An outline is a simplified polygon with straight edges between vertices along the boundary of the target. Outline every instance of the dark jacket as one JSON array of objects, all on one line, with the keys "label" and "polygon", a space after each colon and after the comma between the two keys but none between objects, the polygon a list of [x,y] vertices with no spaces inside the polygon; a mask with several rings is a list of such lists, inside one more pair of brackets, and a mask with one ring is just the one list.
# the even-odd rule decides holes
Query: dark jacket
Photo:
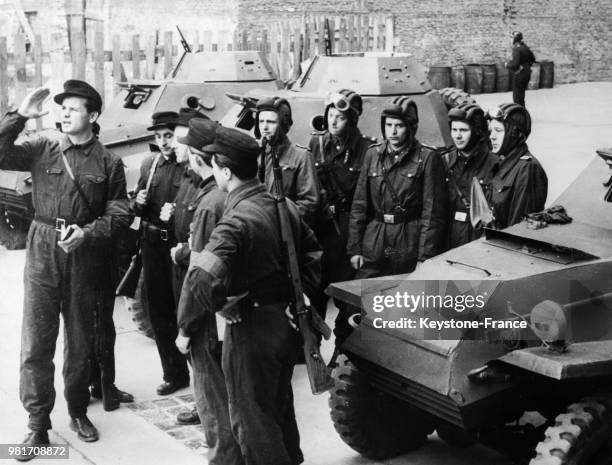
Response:
[{"label": "dark jacket", "polygon": [[[0,124],[0,169],[32,172],[32,201],[36,214],[50,219],[65,218],[68,224],[73,223],[79,224],[85,232],[85,243],[96,246],[108,244],[113,234],[121,228],[127,227],[132,219],[127,198],[124,167],[120,158],[108,150],[94,137],[83,145],[72,145],[67,135],[61,135],[57,141],[46,137],[40,137],[15,145],[16,138],[24,128],[27,119],[16,112],[7,114]],[[75,187],[67,172],[61,156],[63,151],[78,183],[87,198],[91,211]]]},{"label": "dark jacket", "polygon": [[[289,285],[278,225],[277,207],[274,199],[258,181],[253,180],[232,191],[227,198],[223,217],[216,226],[205,249],[199,254],[192,253],[189,275],[187,279],[202,312],[216,312],[225,304],[227,296],[241,294],[248,290],[252,299],[270,302],[288,302],[289,295],[288,291]],[[305,292],[311,295],[318,289],[320,277],[320,247],[312,232],[303,221],[295,204],[288,201],[291,222],[294,230],[298,233],[295,242]],[[197,273],[192,273],[191,268],[197,268]]]},{"label": "dark jacket", "polygon": [[[319,205],[319,190],[312,156],[304,149],[293,144],[285,135],[274,148],[278,153],[279,162],[282,172],[283,187],[285,196],[295,202],[306,222],[312,225]],[[274,185],[273,176],[273,162],[271,156],[266,155],[265,172],[265,184],[269,192],[273,192]]]},{"label": "dark jacket", "polygon": [[[204,249],[217,223],[222,218],[227,194],[219,189],[213,177],[201,181],[197,198],[198,202],[191,225],[191,247],[186,257],[188,263],[192,252],[197,255]],[[183,284],[179,302],[177,316],[179,329],[183,335],[193,335],[197,330],[206,326],[208,331],[214,334],[214,341],[216,341],[216,327],[214,323],[214,316],[211,321],[212,313],[204,313],[194,302],[187,278]],[[204,325],[205,320],[209,325]]]},{"label": "dark jacket", "polygon": [[448,248],[454,248],[476,239],[482,235],[482,227],[475,230],[472,226],[469,215],[471,188],[473,177],[477,178],[484,191],[487,189],[498,157],[491,153],[486,143],[482,143],[475,146],[468,159],[462,156],[456,147],[442,156],[446,166],[446,176],[449,199],[449,222]]},{"label": "dark jacket", "polygon": [[[395,155],[390,154],[387,145],[378,144],[371,147],[366,153],[355,193],[351,212],[347,250],[349,255],[362,255],[366,266],[370,263],[382,273],[389,271],[376,265],[391,260],[393,270],[401,270],[404,264],[433,257],[443,251],[448,220],[448,197],[446,185],[444,164],[439,154],[416,141],[407,150]],[[386,223],[382,215],[397,213],[396,195],[400,207],[405,212],[406,220],[395,224]]]},{"label": "dark jacket", "polygon": [[519,42],[514,44],[512,48],[512,59],[506,63],[506,67],[511,70],[517,73],[524,70],[529,72],[531,69],[531,65],[536,61],[535,57],[533,53],[527,45],[523,42]]},{"label": "dark jacket", "polygon": [[327,131],[313,133],[309,145],[309,149],[313,157],[320,189],[321,200],[315,228],[317,234],[329,225],[330,217],[334,216],[345,243],[348,235],[348,219],[357,182],[366,151],[376,140],[362,135],[358,129],[354,129],[343,146]]},{"label": "dark jacket", "polygon": [[181,182],[186,165],[186,163],[177,163],[176,160],[167,159],[158,152],[154,152],[142,162],[140,170],[140,177],[137,185],[136,192],[146,188],[149,174],[155,159],[159,155],[159,159],[150,186],[147,203],[143,206],[133,203],[133,208],[137,216],[161,228],[173,228],[173,219],[168,223],[162,222],[159,218],[160,212],[163,205],[168,202],[174,202]]},{"label": "dark jacket", "polygon": [[488,192],[488,199],[495,218],[494,224],[497,229],[505,228],[521,221],[524,216],[530,213],[543,210],[547,195],[548,182],[546,174],[539,162],[529,151],[527,144],[523,143],[515,148],[501,160],[496,171],[490,181],[490,188]]},{"label": "dark jacket", "polygon": [[193,219],[194,213],[202,197],[207,192],[202,192],[200,186],[202,181],[200,177],[186,165],[179,188],[174,201],[175,207],[173,220],[174,226],[174,232],[177,243],[181,244],[181,248],[176,252],[175,257],[176,263],[187,268],[189,262],[189,247],[187,243],[189,237],[191,224]]}]

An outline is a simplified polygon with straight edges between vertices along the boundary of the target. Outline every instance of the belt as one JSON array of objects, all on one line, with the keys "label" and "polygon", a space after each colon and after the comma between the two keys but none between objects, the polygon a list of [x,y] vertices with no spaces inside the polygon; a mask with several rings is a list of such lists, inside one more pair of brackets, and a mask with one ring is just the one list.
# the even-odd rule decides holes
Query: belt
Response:
[{"label": "belt", "polygon": [[74,221],[70,218],[53,218],[38,214],[34,214],[34,221],[43,224],[50,226],[59,231],[64,227],[70,224],[75,224],[81,227],[88,223],[84,221]]},{"label": "belt", "polygon": [[172,231],[168,229],[161,228],[145,221],[142,228],[142,232],[144,239],[151,241],[159,241],[166,242],[170,241],[173,237]]},{"label": "belt", "polygon": [[288,289],[282,289],[278,288],[276,289],[266,290],[254,292],[250,292],[248,296],[243,300],[245,304],[255,307],[277,304],[285,304],[291,300]]},{"label": "belt", "polygon": [[405,223],[412,220],[417,217],[414,215],[410,215],[407,213],[375,213],[375,219],[380,222],[387,224],[398,224]]}]

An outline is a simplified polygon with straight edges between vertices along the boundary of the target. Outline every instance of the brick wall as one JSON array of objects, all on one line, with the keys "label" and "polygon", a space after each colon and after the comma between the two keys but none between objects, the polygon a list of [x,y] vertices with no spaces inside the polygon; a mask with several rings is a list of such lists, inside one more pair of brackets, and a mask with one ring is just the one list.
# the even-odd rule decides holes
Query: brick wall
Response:
[{"label": "brick wall", "polygon": [[326,0],[280,0],[264,2],[257,0],[240,0],[239,23],[241,27],[285,17],[299,18],[306,11],[332,14],[365,11],[395,15],[397,50],[412,53],[425,65],[447,65],[504,61],[510,57],[511,32],[517,29],[523,32],[526,42],[532,49],[538,59],[549,59],[555,62],[556,83],[567,82],[612,79],[612,15],[612,2],[608,0],[461,0],[403,0],[330,1]]}]

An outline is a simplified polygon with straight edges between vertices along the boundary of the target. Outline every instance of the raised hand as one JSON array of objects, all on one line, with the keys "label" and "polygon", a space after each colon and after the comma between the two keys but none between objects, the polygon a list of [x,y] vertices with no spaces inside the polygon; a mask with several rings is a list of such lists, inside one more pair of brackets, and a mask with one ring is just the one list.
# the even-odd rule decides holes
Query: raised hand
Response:
[{"label": "raised hand", "polygon": [[46,101],[50,94],[50,89],[43,87],[41,87],[34,90],[25,97],[18,110],[18,113],[23,116],[29,118],[39,118],[49,113],[48,111],[42,111],[42,104]]}]

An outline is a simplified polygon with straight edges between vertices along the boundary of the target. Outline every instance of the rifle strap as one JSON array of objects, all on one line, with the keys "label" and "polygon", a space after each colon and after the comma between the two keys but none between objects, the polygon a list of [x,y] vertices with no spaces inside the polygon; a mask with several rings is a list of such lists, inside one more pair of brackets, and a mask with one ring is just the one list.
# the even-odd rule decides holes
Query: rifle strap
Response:
[{"label": "rifle strap", "polygon": [[[403,207],[398,195],[393,185],[390,181],[388,177],[388,170],[384,166],[384,161],[381,156],[380,162],[381,164],[381,168],[383,179],[383,181],[388,188],[396,208],[401,210],[405,210]],[[419,157],[418,161],[417,172],[419,170],[422,164],[421,149],[419,149]]]},{"label": "rifle strap", "polygon": [[72,170],[64,153],[61,152],[63,162],[65,166],[67,172],[72,181],[76,188],[78,193],[81,197],[84,202],[87,209],[92,218],[96,218],[98,215],[95,214],[91,205],[87,197],[83,191],[79,183],[75,178],[74,174]]}]

